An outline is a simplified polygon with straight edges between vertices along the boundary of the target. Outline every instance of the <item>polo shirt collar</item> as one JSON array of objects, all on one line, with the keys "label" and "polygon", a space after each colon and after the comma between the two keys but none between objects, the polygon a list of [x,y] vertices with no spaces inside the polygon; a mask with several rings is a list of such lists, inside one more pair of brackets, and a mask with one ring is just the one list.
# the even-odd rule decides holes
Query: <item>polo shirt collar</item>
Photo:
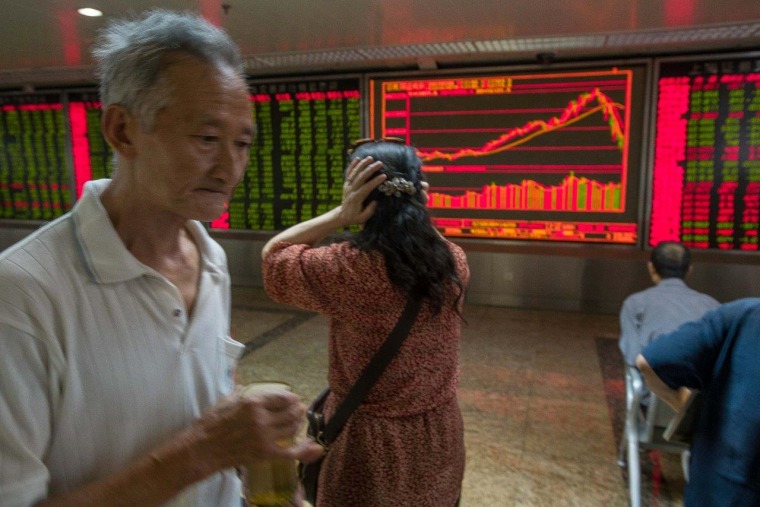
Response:
[{"label": "polo shirt collar", "polygon": [[658,285],[669,286],[686,286],[684,280],[676,277],[671,277],[669,278],[661,279]]},{"label": "polo shirt collar", "polygon": [[[72,210],[76,237],[92,277],[99,283],[119,283],[146,275],[164,277],[152,268],[138,261],[124,245],[100,200],[100,196],[110,183],[111,179],[102,179],[87,182],[84,187],[83,195]],[[210,247],[210,238],[201,224],[195,221],[189,221],[188,229],[195,239],[199,249],[201,260],[200,268],[218,274],[224,274],[225,259],[215,258]]]}]

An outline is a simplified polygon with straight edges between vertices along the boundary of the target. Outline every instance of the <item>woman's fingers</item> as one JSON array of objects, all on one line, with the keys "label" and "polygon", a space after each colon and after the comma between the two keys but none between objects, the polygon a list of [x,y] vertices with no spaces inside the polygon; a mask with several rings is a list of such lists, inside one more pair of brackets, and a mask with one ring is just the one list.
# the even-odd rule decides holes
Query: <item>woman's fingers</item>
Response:
[{"label": "woman's fingers", "polygon": [[345,182],[350,185],[353,181],[357,166],[362,163],[362,161],[367,159],[353,158],[350,162],[348,167],[346,170],[345,178]]},{"label": "woman's fingers", "polygon": [[351,179],[358,186],[362,185],[376,172],[382,167],[382,162],[375,162],[373,158],[368,156],[361,160],[359,164],[356,166]]},{"label": "woman's fingers", "polygon": [[422,181],[421,184],[421,192],[422,198],[424,203],[427,204],[429,196],[429,192],[430,186],[428,182],[426,181]]},{"label": "woman's fingers", "polygon": [[377,168],[368,173],[374,162],[373,158],[369,156],[361,159],[357,158],[353,158],[346,171],[345,182],[350,186],[358,187],[362,185],[368,176],[368,175],[377,170]]},{"label": "woman's fingers", "polygon": [[343,192],[343,200],[340,214],[345,225],[363,224],[374,212],[376,205],[371,204],[365,207],[364,203],[367,197],[386,179],[386,175],[378,172],[382,167],[382,162],[374,161],[371,156],[360,159],[353,159],[347,168]]},{"label": "woman's fingers", "polygon": [[382,176],[381,174],[376,174],[382,167],[382,162],[375,162],[370,156],[363,159],[353,159],[346,172],[344,187],[344,205],[351,197],[356,197],[362,202],[384,179],[376,182],[370,179],[374,174],[376,178]]}]

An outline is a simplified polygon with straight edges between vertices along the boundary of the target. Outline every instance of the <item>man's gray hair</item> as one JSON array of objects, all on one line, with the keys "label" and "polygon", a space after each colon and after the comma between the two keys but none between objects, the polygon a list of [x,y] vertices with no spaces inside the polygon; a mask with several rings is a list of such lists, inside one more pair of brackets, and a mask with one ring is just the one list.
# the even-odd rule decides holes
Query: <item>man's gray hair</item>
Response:
[{"label": "man's gray hair", "polygon": [[134,20],[115,20],[102,30],[92,52],[98,64],[97,69],[100,85],[100,96],[104,110],[109,104],[120,104],[137,117],[143,131],[152,131],[156,113],[169,103],[168,89],[162,83],[168,55],[175,52],[188,54],[212,65],[229,67],[235,70],[243,77],[243,61],[237,46],[226,33],[195,14],[154,9]]}]

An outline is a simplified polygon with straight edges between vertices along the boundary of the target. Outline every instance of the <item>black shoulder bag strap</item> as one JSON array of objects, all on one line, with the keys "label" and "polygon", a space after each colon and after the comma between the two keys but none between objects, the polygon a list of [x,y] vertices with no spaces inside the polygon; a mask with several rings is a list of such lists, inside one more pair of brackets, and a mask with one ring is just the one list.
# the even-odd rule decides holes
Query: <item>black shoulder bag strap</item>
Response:
[{"label": "black shoulder bag strap", "polygon": [[418,293],[414,292],[409,295],[402,314],[397,323],[381,347],[375,354],[368,365],[327,424],[322,434],[320,443],[325,446],[329,446],[340,433],[353,411],[357,408],[388,365],[395,356],[415,321],[421,305],[421,298]]}]

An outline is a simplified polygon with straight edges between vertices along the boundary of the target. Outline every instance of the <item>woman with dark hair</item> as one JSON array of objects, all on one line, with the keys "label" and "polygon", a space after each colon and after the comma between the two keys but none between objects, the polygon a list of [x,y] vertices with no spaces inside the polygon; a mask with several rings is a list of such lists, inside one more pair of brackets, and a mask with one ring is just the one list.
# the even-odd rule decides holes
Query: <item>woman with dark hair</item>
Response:
[{"label": "woman with dark hair", "polygon": [[[458,356],[463,294],[470,274],[463,250],[443,238],[432,225],[427,209],[420,159],[412,147],[386,140],[361,142],[353,151],[345,176],[342,204],[333,210],[281,232],[264,245],[263,254],[264,285],[272,299],[327,315],[330,319],[328,380],[331,391],[324,410],[328,421],[396,323],[411,292],[422,294],[422,307],[405,342],[328,451],[321,468],[317,506],[454,506],[459,498],[464,468],[463,424],[456,397],[459,374]],[[360,232],[342,235],[336,242],[322,247],[313,246],[336,231],[352,225],[361,225]]]}]

